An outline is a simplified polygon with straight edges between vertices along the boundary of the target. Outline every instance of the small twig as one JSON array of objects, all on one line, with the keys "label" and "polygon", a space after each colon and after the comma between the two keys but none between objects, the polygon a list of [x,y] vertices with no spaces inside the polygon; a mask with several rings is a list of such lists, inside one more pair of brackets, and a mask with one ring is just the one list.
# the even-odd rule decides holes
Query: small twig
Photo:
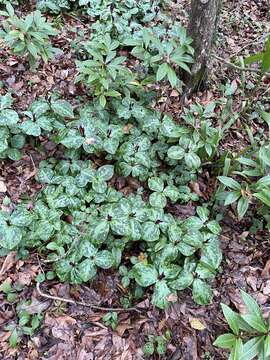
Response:
[{"label": "small twig", "polygon": [[[213,55],[213,57],[226,65],[235,69],[242,71],[248,71],[250,72],[261,73],[261,70],[249,67],[242,67],[234,64],[228,61],[227,61],[220,57],[215,55]],[[267,75],[266,73],[265,75]]]},{"label": "small twig", "polygon": [[142,312],[138,309],[134,307],[128,308],[127,309],[123,308],[115,308],[103,307],[92,304],[79,301],[71,300],[73,299],[68,299],[56,296],[53,296],[43,292],[40,288],[40,283],[37,283],[36,286],[37,291],[40,296],[42,297],[56,301],[64,302],[69,303],[75,305],[79,305],[89,307],[93,309],[105,311],[125,312],[129,312],[134,311],[139,313]]},{"label": "small twig", "polygon": [[254,45],[259,44],[263,42],[267,39],[268,35],[267,33],[266,35],[260,36],[256,39],[258,40],[252,39],[254,40],[250,41],[244,45],[237,51],[230,56],[230,58],[232,58],[236,56],[240,53],[245,49],[249,47],[250,45]]}]

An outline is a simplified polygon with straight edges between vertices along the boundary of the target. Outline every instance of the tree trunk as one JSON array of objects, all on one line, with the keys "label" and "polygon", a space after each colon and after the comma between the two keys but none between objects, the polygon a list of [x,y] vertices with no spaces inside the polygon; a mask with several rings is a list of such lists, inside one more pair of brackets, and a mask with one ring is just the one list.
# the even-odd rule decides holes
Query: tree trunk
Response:
[{"label": "tree trunk", "polygon": [[186,89],[186,96],[197,90],[203,85],[204,85],[207,79],[207,63],[210,53],[213,41],[219,11],[221,3],[221,0],[191,0],[191,9],[188,28],[188,34],[193,40],[192,45],[195,51],[194,56],[194,63],[191,69],[191,74],[187,75],[185,79]]}]

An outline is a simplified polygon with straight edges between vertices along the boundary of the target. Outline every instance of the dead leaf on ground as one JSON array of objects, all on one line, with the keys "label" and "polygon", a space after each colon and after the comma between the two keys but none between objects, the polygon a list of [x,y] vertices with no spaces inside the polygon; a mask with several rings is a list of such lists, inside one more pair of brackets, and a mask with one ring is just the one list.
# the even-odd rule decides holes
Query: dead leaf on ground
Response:
[{"label": "dead leaf on ground", "polygon": [[15,251],[11,251],[6,257],[1,268],[0,273],[0,282],[2,279],[4,274],[14,266],[16,259],[16,253]]},{"label": "dead leaf on ground", "polygon": [[1,192],[4,193],[7,191],[7,188],[3,180],[1,178],[0,181],[0,194]]},{"label": "dead leaf on ground", "polygon": [[189,320],[190,324],[193,329],[201,331],[206,329],[206,327],[200,319],[196,318],[189,318]]},{"label": "dead leaf on ground", "polygon": [[264,268],[261,273],[262,278],[266,279],[270,277],[270,260],[268,260],[265,265]]}]

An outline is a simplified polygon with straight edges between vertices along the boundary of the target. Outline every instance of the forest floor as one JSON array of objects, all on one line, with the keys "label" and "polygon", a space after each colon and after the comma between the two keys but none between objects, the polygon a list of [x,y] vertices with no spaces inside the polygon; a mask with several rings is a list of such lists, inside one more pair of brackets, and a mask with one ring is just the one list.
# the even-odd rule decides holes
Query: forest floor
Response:
[{"label": "forest floor", "polygon": [[[16,349],[11,349],[8,344],[9,333],[3,330],[6,324],[15,320],[16,314],[15,307],[9,305],[2,294],[0,294],[0,359],[32,360],[36,359],[65,360],[118,359],[127,360],[144,358],[142,349],[148,335],[162,335],[168,329],[171,333],[164,359],[183,359],[187,360],[204,359],[211,360],[226,359],[226,354],[212,346],[215,337],[227,330],[220,307],[220,302],[231,304],[240,311],[244,308],[240,296],[240,289],[244,289],[256,297],[266,315],[270,310],[270,258],[269,233],[259,231],[253,235],[249,230],[251,222],[247,219],[239,223],[234,213],[229,211],[223,221],[222,225],[223,231],[220,239],[223,256],[222,266],[212,286],[214,290],[214,302],[208,306],[199,306],[194,304],[189,291],[181,292],[178,301],[165,311],[154,308],[147,297],[137,307],[140,312],[120,312],[117,329],[113,331],[102,323],[104,311],[85,306],[77,305],[77,301],[110,307],[119,305],[119,299],[123,294],[119,276],[111,271],[99,272],[97,279],[87,286],[73,286],[53,280],[41,283],[41,291],[48,295],[75,300],[71,303],[63,302],[41,295],[36,287],[34,279],[40,270],[44,271],[49,264],[42,265],[37,254],[32,254],[31,259],[16,261],[15,252],[0,260],[0,282],[7,278],[24,287],[19,295],[20,299],[32,299],[31,311],[41,311],[44,315],[44,319],[39,329],[31,340],[25,335]],[[23,112],[33,100],[39,96],[43,96],[52,89],[56,89],[76,106],[75,95],[83,95],[83,90],[73,84],[76,71],[71,44],[77,34],[85,31],[86,27],[83,19],[78,19],[64,15],[62,36],[57,39],[57,44],[65,52],[60,60],[52,60],[49,64],[39,67],[36,72],[31,72],[20,59],[0,49],[0,78],[3,88],[8,87],[14,90],[16,109]],[[223,59],[228,59],[234,56],[246,55],[262,47],[269,25],[270,18],[268,1],[258,0],[236,1],[226,0],[221,14],[214,53]],[[48,154],[41,153],[30,147],[26,149],[22,160],[16,162],[0,161],[0,174],[6,188],[0,190],[0,203],[5,194],[9,195],[13,203],[17,203],[25,194],[32,196],[42,187],[35,180],[38,164],[41,160],[55,152],[54,144],[49,142],[44,144]],[[196,101],[206,104],[217,97],[217,86],[230,80],[238,88],[242,74],[213,57],[211,61],[211,72],[208,89],[196,95]],[[232,126],[230,133],[222,142],[222,147],[234,151],[241,148],[248,143],[247,135],[239,130],[239,123]],[[164,110],[177,115],[181,112],[178,94],[168,93],[168,89],[162,89],[162,99],[158,105]],[[207,198],[214,190],[216,181],[205,170],[199,182],[199,191]],[[178,16],[186,22],[187,1],[178,1],[173,4]],[[258,91],[258,96],[265,91],[270,82],[269,77]],[[240,88],[235,91],[240,100],[243,93]],[[255,135],[258,126],[255,122],[251,127]],[[237,112],[237,100],[234,105]]]}]

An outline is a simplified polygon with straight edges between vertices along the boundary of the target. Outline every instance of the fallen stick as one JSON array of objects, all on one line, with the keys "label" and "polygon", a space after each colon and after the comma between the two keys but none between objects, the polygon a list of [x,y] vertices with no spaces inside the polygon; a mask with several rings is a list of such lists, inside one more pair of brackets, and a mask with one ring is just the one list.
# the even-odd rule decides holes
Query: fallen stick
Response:
[{"label": "fallen stick", "polygon": [[125,312],[129,312],[134,311],[139,313],[142,312],[138,309],[134,307],[128,308],[127,309],[123,308],[111,308],[98,306],[90,303],[80,302],[82,301],[77,301],[56,296],[50,295],[46,293],[43,292],[40,287],[40,283],[37,283],[36,286],[37,291],[40,296],[45,298],[57,301],[69,303],[71,304],[84,306],[89,307],[93,309],[105,311]]}]

